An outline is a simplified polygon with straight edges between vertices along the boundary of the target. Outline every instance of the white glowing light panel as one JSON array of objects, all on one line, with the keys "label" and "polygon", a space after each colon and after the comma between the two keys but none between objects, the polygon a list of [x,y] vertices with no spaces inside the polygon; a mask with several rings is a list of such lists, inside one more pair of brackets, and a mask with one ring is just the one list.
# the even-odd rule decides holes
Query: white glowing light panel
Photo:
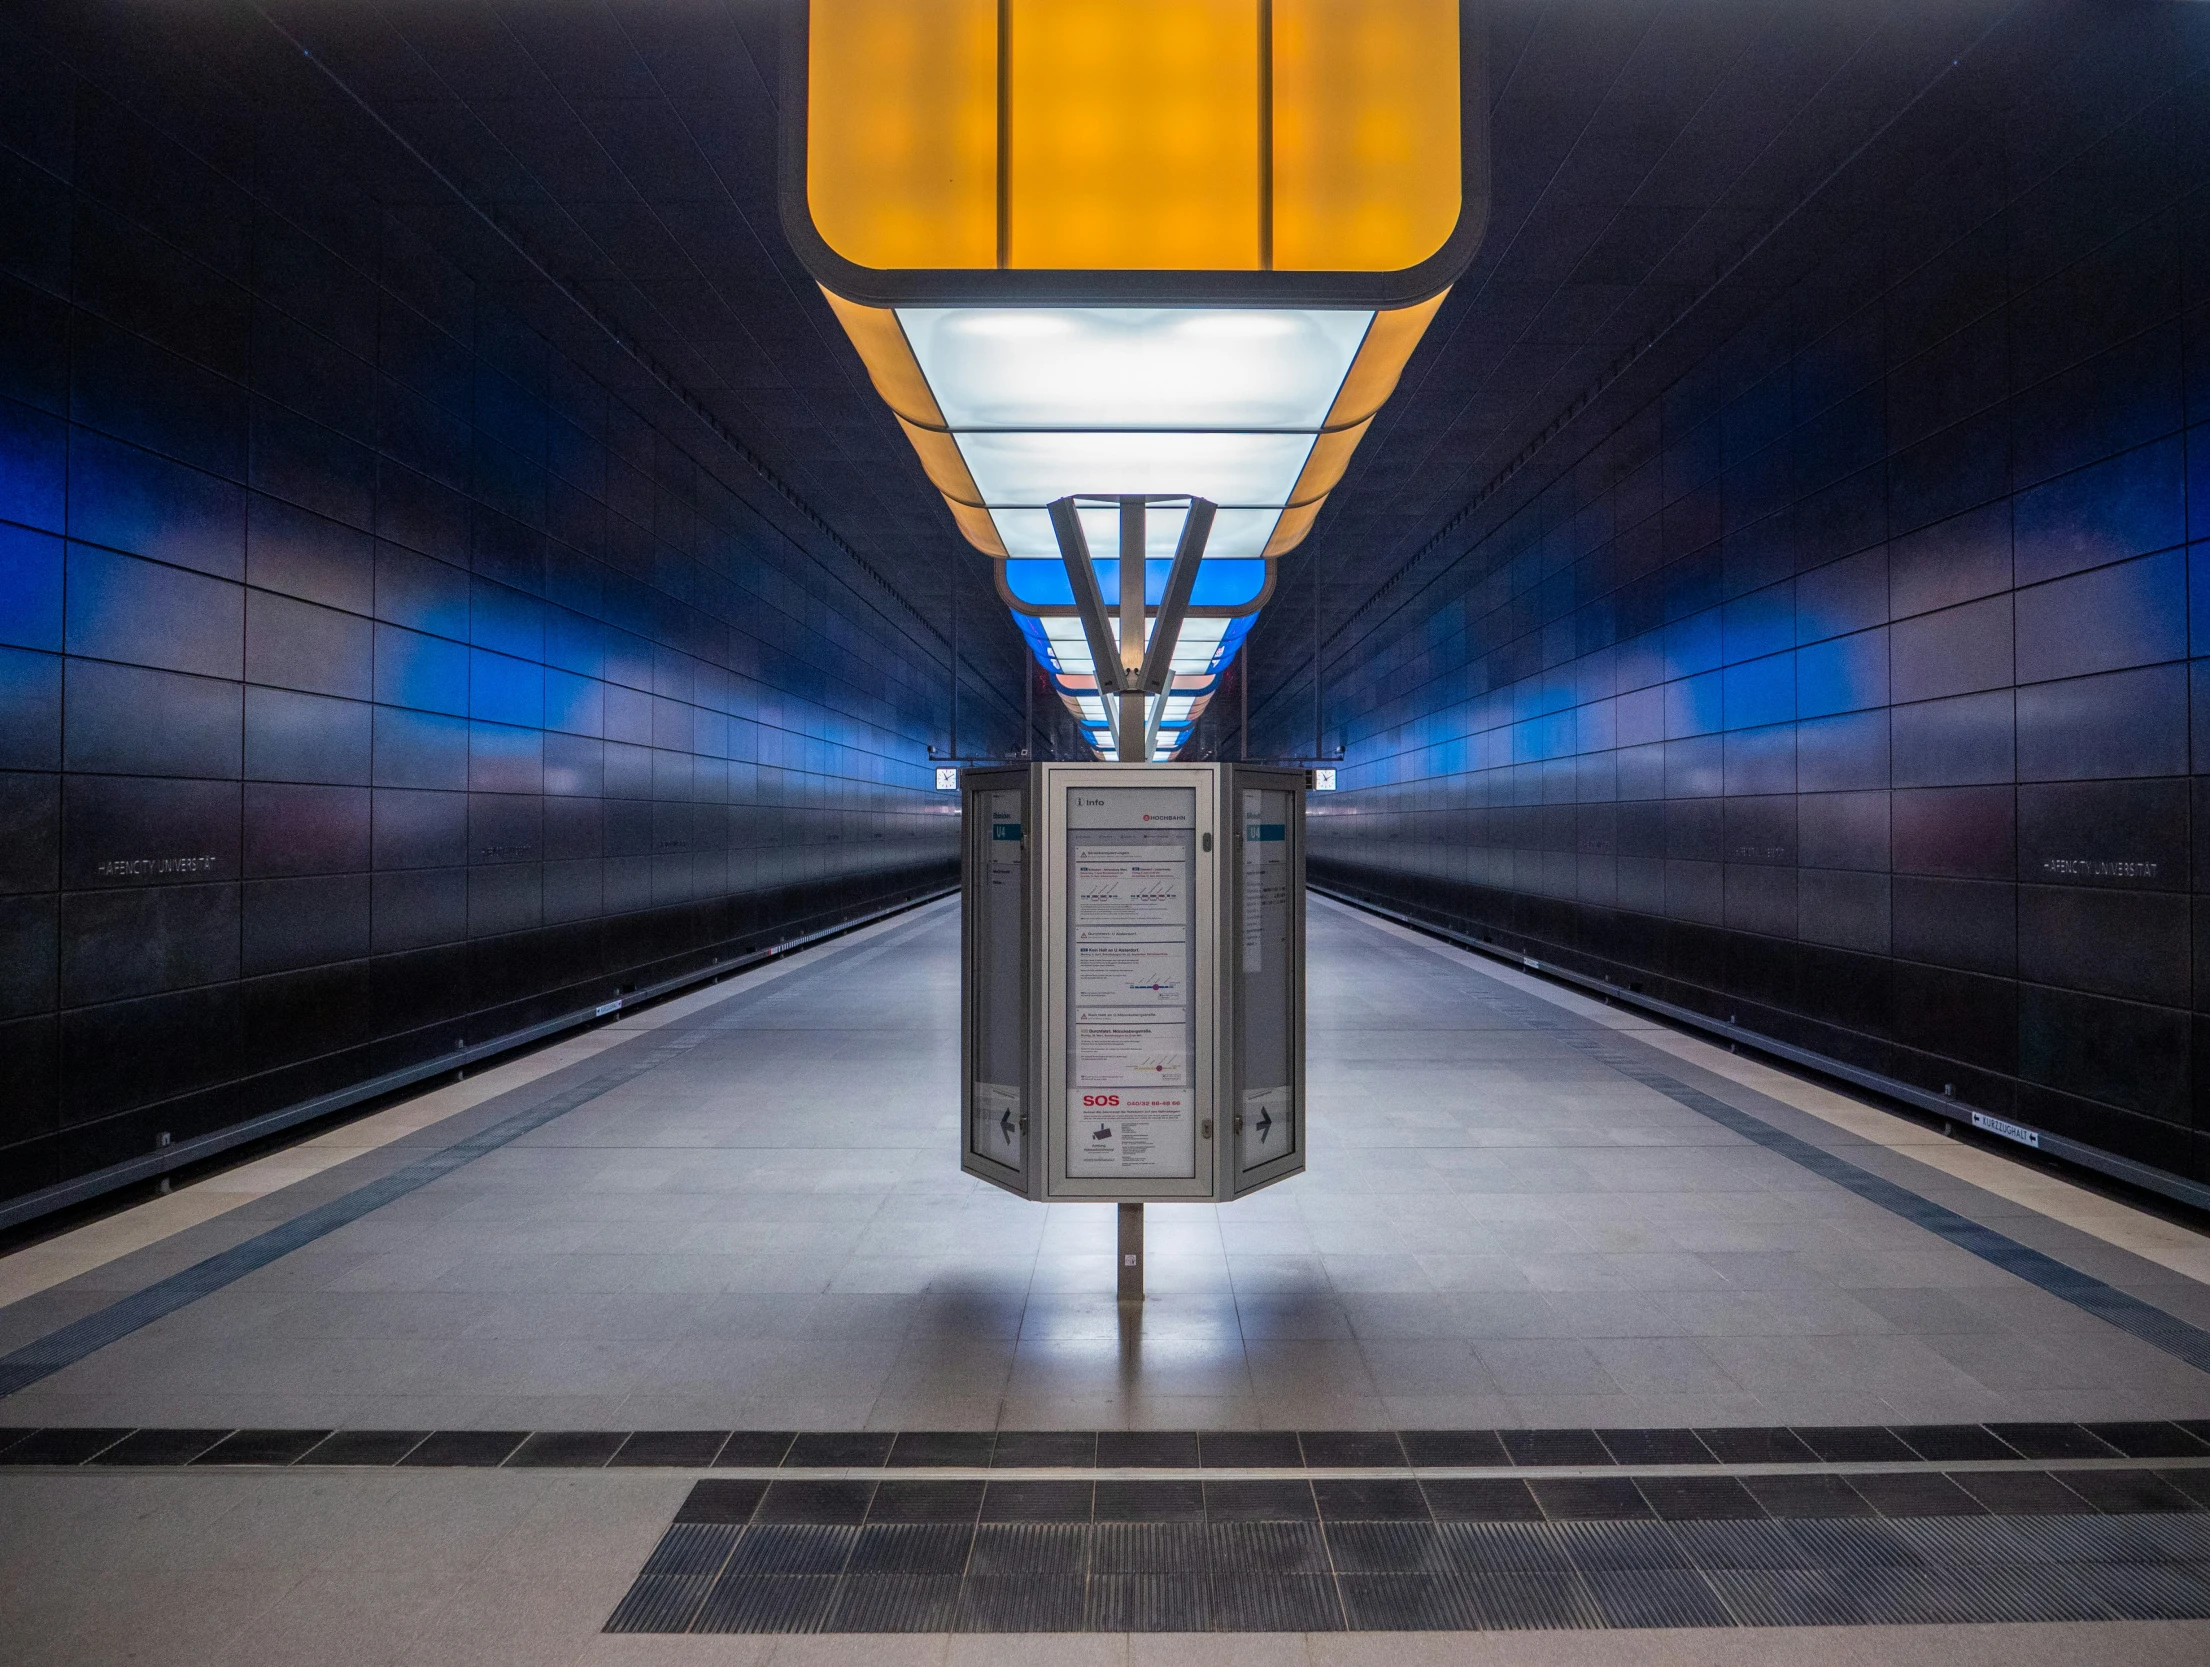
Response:
[{"label": "white glowing light panel", "polygon": [[[1374,316],[1362,310],[1213,308],[898,308],[899,321],[1011,559],[1055,559],[1059,553],[1045,506],[1065,496],[1202,496],[1220,507],[1205,550],[1207,560],[1254,559],[1264,551]],[[1172,662],[1177,676],[1218,671],[1234,648],[1221,619],[1186,620]],[[1050,659],[1062,674],[1094,675],[1095,667],[1078,621],[1041,621]],[[1146,556],[1160,561],[1173,556],[1187,511],[1160,505],[1146,513]],[[1094,558],[1118,559],[1118,510],[1099,504],[1078,511]],[[1187,722],[1187,703],[1172,716]]]},{"label": "white glowing light panel", "polygon": [[[904,308],[897,314],[947,422],[954,431],[1072,429],[1315,431],[1321,426],[1371,321],[1372,312],[1280,309]],[[1100,491],[1100,487],[1070,483],[1068,491]]]}]

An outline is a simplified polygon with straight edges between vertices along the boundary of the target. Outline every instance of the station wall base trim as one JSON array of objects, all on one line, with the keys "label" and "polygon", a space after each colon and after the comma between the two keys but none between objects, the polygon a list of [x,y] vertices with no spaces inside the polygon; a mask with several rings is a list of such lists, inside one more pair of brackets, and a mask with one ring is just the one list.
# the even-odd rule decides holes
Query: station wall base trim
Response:
[{"label": "station wall base trim", "polygon": [[771,947],[724,958],[642,988],[615,1001],[582,1008],[298,1103],[0,1203],[0,1229],[5,1229],[136,1183],[152,1180],[241,1146],[458,1070],[464,1070],[701,984],[762,965],[826,940],[956,894],[957,886],[940,888],[786,940]]},{"label": "station wall base trim", "polygon": [[1310,891],[1541,977],[1555,980],[1762,1054],[1832,1077],[1944,1119],[1957,1122],[2202,1210],[2210,1211],[2210,1187],[2158,1168],[2003,1116],[1981,1112],[1967,1103],[1695,1011],[1498,946],[1340,890],[1313,882]]}]

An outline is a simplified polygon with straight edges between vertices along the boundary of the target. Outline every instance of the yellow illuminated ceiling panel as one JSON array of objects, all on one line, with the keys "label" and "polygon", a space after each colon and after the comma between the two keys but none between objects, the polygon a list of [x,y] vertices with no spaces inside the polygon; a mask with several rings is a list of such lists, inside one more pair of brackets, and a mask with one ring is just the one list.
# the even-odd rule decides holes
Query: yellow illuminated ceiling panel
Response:
[{"label": "yellow illuminated ceiling panel", "polygon": [[871,271],[1406,272],[1444,251],[1465,219],[1460,0],[812,0],[807,13],[804,194],[810,228],[833,257]]},{"label": "yellow illuminated ceiling panel", "polygon": [[1258,4],[1251,0],[1011,0],[1009,15],[1009,153],[1007,266],[1054,269],[1254,269],[1260,264],[1261,148]]},{"label": "yellow illuminated ceiling panel", "polygon": [[998,0],[820,0],[811,9],[809,51],[814,97],[807,125],[806,190],[815,224],[831,248],[859,265],[881,268],[989,268],[998,264]]},{"label": "yellow illuminated ceiling panel", "polygon": [[1394,270],[1414,265],[1439,250],[1458,222],[1461,206],[1461,171],[1458,0],[1272,0],[1273,265],[1280,270]]}]

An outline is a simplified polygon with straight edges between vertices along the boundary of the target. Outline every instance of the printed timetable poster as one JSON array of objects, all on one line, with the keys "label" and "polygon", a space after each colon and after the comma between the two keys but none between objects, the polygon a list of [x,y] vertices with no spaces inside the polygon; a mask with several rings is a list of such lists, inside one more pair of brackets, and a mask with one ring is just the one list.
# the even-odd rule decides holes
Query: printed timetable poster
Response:
[{"label": "printed timetable poster", "polygon": [[1185,934],[1169,927],[1078,927],[1074,934],[1075,1001],[1079,1006],[1182,1007],[1188,1004],[1188,947]]},{"label": "printed timetable poster", "polygon": [[1191,1071],[1194,1034],[1190,987],[1194,934],[1193,849],[1196,795],[1189,788],[1069,788],[1070,965],[1069,969],[1068,1174],[1081,1179],[1185,1179],[1195,1176],[1195,1115]]}]

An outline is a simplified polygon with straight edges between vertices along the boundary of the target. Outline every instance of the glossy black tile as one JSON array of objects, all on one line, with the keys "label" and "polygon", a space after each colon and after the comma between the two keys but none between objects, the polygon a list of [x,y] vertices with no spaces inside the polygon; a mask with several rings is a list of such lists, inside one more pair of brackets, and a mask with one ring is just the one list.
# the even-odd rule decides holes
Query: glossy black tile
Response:
[{"label": "glossy black tile", "polygon": [[1526,1483],[1515,1479],[1430,1479],[1420,1484],[1432,1517],[1437,1521],[1540,1521],[1544,1512]]},{"label": "glossy black tile", "polygon": [[1096,1485],[1093,1503],[1094,1520],[1100,1523],[1117,1522],[1200,1522],[1206,1517],[1207,1499],[1204,1485],[1196,1481],[1181,1482],[1100,1480]]},{"label": "glossy black tile", "polygon": [[1670,1521],[1755,1519],[1767,1514],[1755,1496],[1739,1481],[1725,1477],[1654,1477],[1638,1477],[1637,1487],[1658,1517]]},{"label": "glossy black tile", "polygon": [[1211,1521],[1279,1521],[1315,1519],[1318,1507],[1310,1484],[1302,1481],[1276,1480],[1241,1480],[1233,1481],[1207,1481],[1203,1486],[1204,1515]]},{"label": "glossy black tile", "polygon": [[55,1427],[23,1434],[0,1453],[0,1465],[53,1465],[72,1466],[85,1463],[133,1434],[129,1428]]},{"label": "glossy black tile", "polygon": [[490,1467],[500,1465],[515,1453],[527,1437],[527,1431],[504,1431],[457,1430],[434,1432],[412,1447],[396,1462],[405,1466]]},{"label": "glossy black tile", "polygon": [[[1293,1468],[1307,1462],[1296,1432],[1199,1432],[1200,1461],[1207,1468]],[[1001,1449],[1005,1438],[1000,1436]]]},{"label": "glossy black tile", "polygon": [[1708,1464],[1713,1462],[1711,1453],[1691,1430],[1615,1429],[1594,1432],[1614,1461],[1624,1465]]},{"label": "glossy black tile", "polygon": [[2210,1451],[2210,1445],[2180,1425],[2163,1422],[2095,1423],[2084,1426],[2086,1433],[2129,1458],[2199,1457]]},{"label": "glossy black tile", "polygon": [[2065,1486],[2057,1476],[2038,1471],[1950,1471],[1947,1479],[1962,1489],[1989,1512],[2006,1516],[2065,1515],[2082,1511],[2082,1497]]},{"label": "glossy black tile", "polygon": [[121,776],[71,776],[62,778],[61,884],[70,889],[151,886],[236,878],[241,869],[241,791],[237,783]]},{"label": "glossy black tile", "polygon": [[608,1462],[610,1468],[639,1467],[693,1468],[710,1466],[728,1438],[728,1431],[639,1431],[628,1436]]},{"label": "glossy black tile", "polygon": [[248,685],[245,691],[245,775],[255,779],[312,783],[369,784],[373,774],[375,709],[362,702]]},{"label": "glossy black tile", "polygon": [[359,1465],[374,1466],[395,1465],[428,1438],[430,1432],[369,1430],[350,1431],[340,1430],[307,1452],[298,1462],[310,1465]]},{"label": "glossy black tile", "polygon": [[760,1523],[802,1524],[857,1524],[865,1518],[876,1484],[868,1481],[791,1480],[772,1482],[757,1508],[756,1517]]},{"label": "glossy black tile", "polygon": [[1909,1447],[1917,1457],[1934,1462],[1946,1462],[2003,1459],[2017,1456],[2009,1446],[1985,1427],[1974,1425],[1895,1426],[1892,1433]]},{"label": "glossy black tile", "polygon": [[1415,1466],[1500,1465],[1512,1462],[1497,1431],[1475,1431],[1406,1430],[1398,1433],[1408,1461]]},{"label": "glossy black tile", "polygon": [[565,1431],[541,1431],[530,1435],[504,1460],[508,1468],[602,1468],[608,1464],[628,1437],[622,1432]]},{"label": "glossy black tile", "polygon": [[1623,1478],[1545,1478],[1528,1483],[1545,1516],[1554,1520],[1607,1519],[1625,1520],[1647,1517],[1653,1514],[1633,1481]]},{"label": "glossy black tile", "polygon": [[1859,1494],[1846,1476],[1809,1474],[1745,1476],[1741,1484],[1769,1516],[1776,1518],[1817,1518],[1869,1516],[1875,1514],[1872,1505]]},{"label": "glossy black tile", "polygon": [[977,1520],[986,1485],[979,1481],[903,1481],[892,1479],[879,1484],[868,1507],[867,1520],[870,1524],[888,1523],[971,1524]]},{"label": "glossy black tile", "polygon": [[2120,1450],[2076,1424],[1997,1423],[1986,1426],[1989,1432],[2022,1457],[2037,1459],[2108,1457],[2116,1455]]},{"label": "glossy black tile", "polygon": [[84,544],[68,546],[66,648],[73,654],[213,678],[240,678],[244,664],[246,590],[224,579]]},{"label": "glossy black tile", "polygon": [[1322,1432],[1304,1431],[1297,1434],[1306,1465],[1314,1468],[1343,1467],[1354,1468],[1403,1466],[1408,1459],[1394,1431],[1348,1431]]},{"label": "glossy black tile", "polygon": [[1594,1430],[1544,1429],[1540,1430],[1506,1430],[1498,1433],[1514,1464],[1536,1466],[1579,1465],[1600,1465],[1614,1462],[1611,1453]]},{"label": "glossy black tile", "polygon": [[981,1508],[981,1520],[988,1523],[1087,1523],[1092,1519],[1094,1484],[1088,1481],[993,1481],[987,1485]]},{"label": "glossy black tile", "polygon": [[65,895],[61,919],[61,985],[64,1002],[74,1007],[222,983],[240,976],[240,888],[227,884],[149,886]]},{"label": "glossy black tile", "polygon": [[1719,1462],[1730,1464],[1767,1463],[1806,1463],[1817,1457],[1840,1457],[1836,1454],[1814,1453],[1806,1432],[1794,1432],[1784,1429],[1749,1426],[1701,1428],[1695,1433]]},{"label": "glossy black tile", "polygon": [[242,794],[242,869],[247,878],[271,878],[364,871],[371,867],[371,795],[366,788],[248,783]]},{"label": "glossy black tile", "polygon": [[[767,1489],[767,1482],[748,1479],[710,1479],[695,1483],[674,1518],[677,1523],[742,1524],[750,1521]],[[618,1455],[613,1462],[618,1465],[627,1461]]]},{"label": "glossy black tile", "polygon": [[2018,1012],[2018,1071],[2026,1081],[2176,1123],[2185,1121],[2191,1101],[2190,1042],[2187,1016],[2161,1008],[2026,985],[2020,989]]},{"label": "glossy black tile", "polygon": [[799,1466],[860,1466],[881,1465],[888,1461],[896,1437],[891,1433],[851,1432],[800,1433],[781,1462]]},{"label": "glossy black tile", "polygon": [[796,1437],[792,1432],[740,1431],[727,1435],[713,1462],[719,1467],[772,1467],[783,1463]]},{"label": "glossy black tile", "polygon": [[246,1429],[231,1432],[191,1462],[200,1465],[287,1465],[298,1461],[325,1441],[332,1432],[324,1430]]},{"label": "glossy black tile", "polygon": [[95,1465],[171,1467],[190,1464],[205,1455],[230,1432],[220,1430],[141,1429],[93,1455],[85,1462]]},{"label": "glossy black tile", "polygon": [[1097,1434],[1096,1463],[1100,1468],[1195,1468],[1199,1465],[1198,1436],[1192,1432],[1104,1431]]},{"label": "glossy black tile", "polygon": [[1861,1473],[1850,1477],[1852,1489],[1880,1515],[1888,1518],[1931,1517],[1950,1518],[1983,1514],[1985,1507],[1967,1491],[1948,1478],[1937,1474],[1899,1474]]},{"label": "glossy black tile", "polygon": [[[904,1432],[897,1435],[884,1462],[891,1466],[986,1466],[990,1463],[996,1439],[990,1432]],[[793,1462],[821,1462],[793,1456]]]},{"label": "glossy black tile", "polygon": [[2064,1484],[2098,1511],[2109,1513],[2184,1513],[2210,1508],[2147,1470],[2084,1470],[2065,1472]]},{"label": "glossy black tile", "polygon": [[2187,1006],[2191,982],[2191,927],[2187,898],[2173,893],[2130,892],[2072,887],[2021,886],[2018,890],[2018,972],[2022,979],[2172,1007]]},{"label": "glossy black tile", "polygon": [[241,687],[234,682],[93,660],[72,659],[67,662],[64,761],[67,769],[105,774],[236,779],[241,769]]},{"label": "glossy black tile", "polygon": [[[226,579],[242,579],[245,569],[246,494],[234,481],[77,427],[69,435],[68,466],[72,490],[67,530],[72,538]],[[52,530],[62,530],[53,519],[41,521]]]},{"label": "glossy black tile", "polygon": [[355,529],[310,513],[275,498],[255,494],[247,501],[246,580],[255,587],[358,616],[376,616],[376,554],[373,540]]}]

